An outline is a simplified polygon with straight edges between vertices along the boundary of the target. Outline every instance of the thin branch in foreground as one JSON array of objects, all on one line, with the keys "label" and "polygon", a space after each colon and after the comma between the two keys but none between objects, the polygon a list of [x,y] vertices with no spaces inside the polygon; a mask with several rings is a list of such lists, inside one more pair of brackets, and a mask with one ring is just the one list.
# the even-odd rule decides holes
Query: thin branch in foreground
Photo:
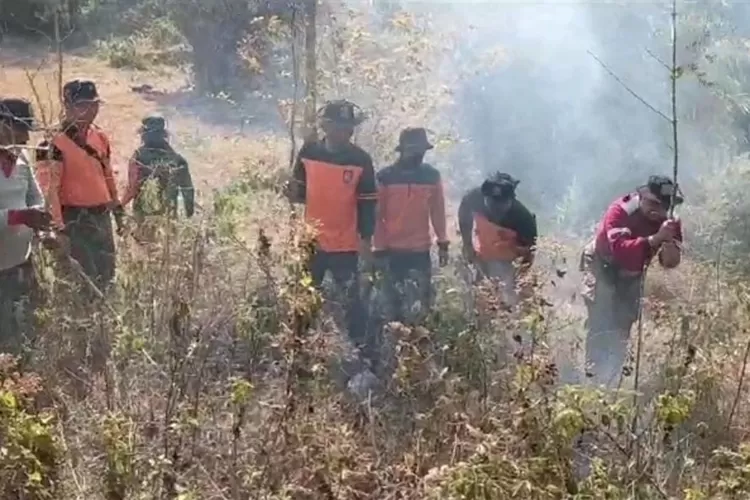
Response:
[{"label": "thin branch in foreground", "polygon": [[588,54],[601,65],[603,69],[619,83],[624,89],[648,108],[668,122],[672,124],[672,119],[649,103],[634,91],[625,83],[600,59],[592,52],[589,49]]}]

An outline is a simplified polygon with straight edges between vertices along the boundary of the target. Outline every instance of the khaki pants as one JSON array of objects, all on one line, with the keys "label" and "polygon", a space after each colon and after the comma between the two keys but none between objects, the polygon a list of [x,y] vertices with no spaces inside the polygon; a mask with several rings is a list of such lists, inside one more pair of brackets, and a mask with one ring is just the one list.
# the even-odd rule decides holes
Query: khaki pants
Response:
[{"label": "khaki pants", "polygon": [[65,225],[65,234],[69,237],[71,246],[71,255],[82,267],[87,276],[94,282],[100,291],[105,292],[115,278],[115,266],[116,268],[114,234],[110,211],[102,207],[89,208],[63,207],[63,214]]},{"label": "khaki pants", "polygon": [[586,322],[586,358],[587,372],[595,384],[615,389],[619,384],[621,372],[628,354],[631,327],[638,318],[642,289],[642,275],[627,277],[618,274],[617,270],[599,258],[590,246],[583,251],[581,258],[581,270],[583,274],[583,287],[582,294],[587,308],[588,316]]}]

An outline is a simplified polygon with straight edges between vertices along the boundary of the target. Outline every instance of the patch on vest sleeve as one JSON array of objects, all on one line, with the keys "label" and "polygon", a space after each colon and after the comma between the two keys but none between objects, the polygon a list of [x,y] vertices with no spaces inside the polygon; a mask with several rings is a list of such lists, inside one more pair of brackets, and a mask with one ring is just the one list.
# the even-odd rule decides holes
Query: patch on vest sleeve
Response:
[{"label": "patch on vest sleeve", "polygon": [[621,206],[625,211],[629,215],[633,215],[638,209],[640,204],[640,200],[638,195],[633,195],[625,198],[621,204]]}]

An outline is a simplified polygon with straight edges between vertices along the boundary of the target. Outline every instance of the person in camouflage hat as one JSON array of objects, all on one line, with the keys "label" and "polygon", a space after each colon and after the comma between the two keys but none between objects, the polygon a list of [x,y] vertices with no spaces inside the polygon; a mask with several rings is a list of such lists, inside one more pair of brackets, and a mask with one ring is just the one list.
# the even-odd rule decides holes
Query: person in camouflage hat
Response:
[{"label": "person in camouflage hat", "polygon": [[134,153],[129,164],[129,186],[123,201],[123,205],[133,202],[133,213],[137,223],[141,224],[150,216],[168,215],[177,218],[178,210],[178,196],[181,195],[185,211],[185,215],[189,218],[193,216],[195,207],[193,182],[188,163],[185,158],[174,150],[168,140],[168,133],[164,118],[159,116],[148,116],[142,120],[142,125],[140,129],[141,145]]}]

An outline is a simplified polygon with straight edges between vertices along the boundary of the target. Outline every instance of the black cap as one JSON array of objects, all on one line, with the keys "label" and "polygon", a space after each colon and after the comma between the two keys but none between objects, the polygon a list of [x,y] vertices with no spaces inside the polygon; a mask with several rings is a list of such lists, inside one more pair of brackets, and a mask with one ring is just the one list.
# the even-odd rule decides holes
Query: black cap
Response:
[{"label": "black cap", "polygon": [[142,124],[140,130],[141,133],[166,132],[166,122],[164,118],[160,116],[148,116],[142,120]]},{"label": "black cap", "polygon": [[84,102],[99,102],[100,100],[98,92],[95,83],[89,80],[74,80],[66,83],[63,88],[63,97],[66,104],[74,104]]},{"label": "black cap", "polygon": [[647,183],[645,187],[654,195],[660,199],[662,204],[667,207],[671,207],[673,200],[676,206],[682,203],[683,199],[678,188],[670,178],[660,175],[653,175],[648,178]]},{"label": "black cap", "polygon": [[29,101],[18,98],[5,98],[0,100],[0,121],[17,125],[24,127],[28,130],[33,130],[35,123],[33,109]]},{"label": "black cap", "polygon": [[500,200],[503,200],[515,197],[515,189],[520,182],[507,173],[496,172],[486,179],[481,188],[481,191],[484,196]]},{"label": "black cap", "polygon": [[328,101],[319,111],[319,119],[330,122],[338,125],[355,127],[364,121],[364,115],[356,104],[345,100]]},{"label": "black cap", "polygon": [[395,150],[402,153],[407,152],[414,152],[423,153],[434,148],[434,146],[429,142],[426,129],[422,128],[406,128],[400,133],[399,144]]}]

